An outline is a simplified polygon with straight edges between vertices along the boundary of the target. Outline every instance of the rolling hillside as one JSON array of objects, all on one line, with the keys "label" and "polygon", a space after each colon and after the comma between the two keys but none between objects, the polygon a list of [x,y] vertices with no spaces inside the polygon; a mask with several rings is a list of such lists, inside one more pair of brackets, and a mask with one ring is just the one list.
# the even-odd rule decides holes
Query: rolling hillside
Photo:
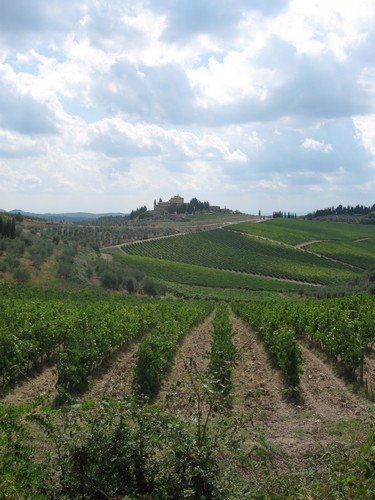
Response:
[{"label": "rolling hillside", "polygon": [[[196,233],[127,244],[121,247],[122,253],[114,253],[114,258],[125,265],[138,267],[150,275],[167,283],[170,290],[186,293],[192,292],[195,297],[204,292],[208,296],[208,288],[218,289],[278,292],[297,292],[323,285],[336,285],[348,282],[358,277],[375,263],[375,228],[367,226],[327,223],[314,221],[275,219],[255,224],[248,222],[226,226],[222,228]],[[194,291],[191,286],[201,287]]]},{"label": "rolling hillside", "polygon": [[[30,227],[20,239],[7,240],[2,257],[7,281],[0,282],[0,496],[6,498],[192,498],[213,499],[274,498],[275,492],[282,498],[372,498],[374,470],[375,330],[375,298],[366,292],[342,298],[306,299],[304,291],[325,289],[324,284],[342,284],[367,272],[372,280],[373,234],[361,228],[332,225],[331,238],[327,227],[299,220],[244,224],[172,236],[118,245],[98,256],[92,248],[84,250],[93,229],[70,226]],[[18,251],[21,263],[44,273],[51,287],[11,283],[9,269],[11,250]],[[73,273],[81,272],[88,285],[70,292],[62,274],[55,289],[53,264],[71,263]],[[114,277],[132,281],[133,286],[106,293],[98,285],[100,268]],[[133,288],[145,272],[144,285],[152,278],[162,281],[169,291],[168,297],[145,297],[147,288]],[[51,242],[45,262],[34,261],[44,233]],[[113,237],[97,233],[103,241]]]}]

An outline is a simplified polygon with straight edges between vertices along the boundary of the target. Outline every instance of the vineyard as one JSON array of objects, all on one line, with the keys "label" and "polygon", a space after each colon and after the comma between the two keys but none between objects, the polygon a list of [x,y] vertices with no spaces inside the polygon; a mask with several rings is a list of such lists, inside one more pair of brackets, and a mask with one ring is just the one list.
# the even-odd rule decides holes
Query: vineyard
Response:
[{"label": "vineyard", "polygon": [[342,223],[336,224],[329,222],[310,221],[303,219],[287,219],[277,218],[266,222],[265,224],[256,224],[242,223],[231,225],[228,229],[235,231],[244,232],[249,234],[268,238],[291,245],[297,245],[306,242],[316,240],[324,240],[348,242],[366,238],[375,238],[375,227],[358,224],[348,224]]},{"label": "vineyard", "polygon": [[375,265],[375,237],[362,240],[357,240],[349,243],[345,242],[323,242],[306,245],[305,248],[309,250],[349,264],[363,270],[371,266]]},{"label": "vineyard", "polygon": [[[162,281],[170,291],[165,298],[126,293],[107,293],[93,288],[73,291],[0,283],[0,498],[234,498],[372,498],[375,469],[374,445],[375,357],[375,295],[359,292],[347,297],[314,299],[299,292],[322,289],[325,283],[340,283],[356,278],[372,264],[372,228],[331,224],[331,234],[326,224],[307,221],[272,221],[260,224],[248,224],[126,245],[123,252],[111,254],[118,265],[134,268]],[[303,243],[314,253],[291,246]],[[330,242],[310,243],[324,238]]]},{"label": "vineyard", "polygon": [[225,230],[214,230],[201,233],[128,245],[122,248],[126,253],[139,256],[170,260],[212,268],[228,270],[243,273],[260,275],[283,279],[287,279],[316,284],[323,284],[352,278],[358,275],[357,271],[345,264],[325,259],[305,251],[266,240],[262,240],[233,231]]},{"label": "vineyard", "polygon": [[142,257],[117,253],[113,255],[117,262],[121,263],[125,266],[136,267],[151,276],[165,282],[171,282],[186,285],[193,285],[198,287],[246,290],[253,290],[276,292],[297,292],[302,289],[307,289],[311,288],[308,284],[296,283],[266,278],[259,276],[236,273],[207,267],[164,259],[158,259],[150,257]]}]

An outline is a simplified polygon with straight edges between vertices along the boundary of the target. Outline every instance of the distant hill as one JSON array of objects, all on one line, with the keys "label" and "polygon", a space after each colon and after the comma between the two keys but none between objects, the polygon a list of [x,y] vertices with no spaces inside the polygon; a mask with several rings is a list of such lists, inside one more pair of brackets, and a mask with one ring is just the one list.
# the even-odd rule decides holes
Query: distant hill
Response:
[{"label": "distant hill", "polygon": [[18,209],[14,209],[7,213],[16,214],[20,213],[21,215],[26,216],[51,220],[70,222],[76,222],[74,223],[83,222],[87,222],[96,220],[101,217],[107,216],[113,216],[115,217],[120,216],[125,216],[128,214],[122,213],[106,213],[98,214],[81,212],[73,213],[58,213],[60,214],[52,213],[46,213],[40,214],[28,212],[23,211]]}]

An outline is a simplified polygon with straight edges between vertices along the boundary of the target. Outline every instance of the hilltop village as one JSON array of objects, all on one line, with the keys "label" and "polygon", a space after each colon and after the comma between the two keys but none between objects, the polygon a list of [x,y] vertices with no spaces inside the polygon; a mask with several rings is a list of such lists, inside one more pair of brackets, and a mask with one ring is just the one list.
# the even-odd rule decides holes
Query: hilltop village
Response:
[{"label": "hilltop village", "polygon": [[164,212],[181,214],[186,213],[194,213],[198,211],[211,211],[211,212],[220,210],[220,206],[215,206],[211,205],[206,201],[202,202],[195,198],[186,203],[183,197],[178,194],[169,199],[168,201],[164,201],[160,198],[158,202],[154,199],[154,210],[158,212]]}]

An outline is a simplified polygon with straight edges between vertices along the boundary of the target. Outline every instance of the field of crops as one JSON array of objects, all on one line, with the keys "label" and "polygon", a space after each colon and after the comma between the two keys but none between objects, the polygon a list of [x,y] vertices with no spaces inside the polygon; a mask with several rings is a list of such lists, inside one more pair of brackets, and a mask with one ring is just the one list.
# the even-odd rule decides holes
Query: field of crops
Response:
[{"label": "field of crops", "polygon": [[254,235],[265,237],[292,245],[300,244],[308,241],[317,240],[352,241],[364,238],[371,238],[375,239],[375,226],[370,225],[337,223],[327,222],[313,221],[302,219],[285,219],[277,218],[258,224],[250,224],[245,222],[229,226],[229,229]]},{"label": "field of crops", "polygon": [[31,292],[26,304],[24,299],[1,297],[0,302],[0,382],[4,389],[29,370],[53,359],[55,360],[58,375],[57,384],[59,391],[73,391],[84,386],[93,370],[97,368],[119,348],[151,331],[162,331],[169,342],[175,342],[197,321],[209,313],[209,303],[184,301],[153,301],[141,298],[134,298],[125,302],[112,297],[102,298],[89,297],[85,298],[40,299],[36,290]]},{"label": "field of crops", "polygon": [[219,288],[204,286],[198,286],[181,284],[173,282],[164,282],[170,292],[178,297],[185,298],[190,298],[198,300],[212,300],[229,302],[236,301],[257,301],[270,299],[271,300],[279,300],[288,297],[282,293],[262,290],[261,291],[240,289],[224,288]]},{"label": "field of crops", "polygon": [[[142,270],[149,276],[163,281],[170,293],[165,297],[148,297],[126,293],[109,294],[92,288],[74,292],[0,284],[0,498],[214,498],[273,498],[276,491],[280,498],[373,498],[374,457],[373,402],[375,398],[375,296],[363,293],[344,298],[316,299],[298,298],[299,291],[322,288],[305,283],[336,283],[356,277],[374,263],[373,227],[294,220],[278,220],[209,231],[124,246],[124,254],[112,254],[116,265]],[[329,256],[330,260],[291,245],[324,239],[329,241],[307,245],[309,250]]]},{"label": "field of crops", "polygon": [[312,251],[349,264],[363,270],[375,265],[375,237],[370,239],[362,240],[351,242],[323,242],[315,243],[305,246],[305,249]]},{"label": "field of crops", "polygon": [[233,231],[219,229],[200,233],[181,236],[177,238],[170,238],[139,243],[125,246],[123,250],[129,254],[187,263],[194,265],[292,280],[311,283],[326,284],[352,278],[358,274],[349,266],[319,257],[308,252],[288,246],[249,236]]},{"label": "field of crops", "polygon": [[[281,301],[271,307],[268,303],[250,304],[236,304],[235,309],[251,326],[261,333],[270,349],[275,355],[279,364],[286,375],[296,383],[303,368],[303,360],[299,351],[294,352],[297,346],[296,338],[306,337],[313,345],[317,346],[336,361],[340,363],[352,379],[362,377],[365,351],[371,351],[372,346],[375,342],[375,298],[368,295],[359,295],[350,298],[303,301]],[[284,349],[288,350],[288,354],[284,355]]]},{"label": "field of crops", "polygon": [[[104,295],[85,291],[81,293],[46,292],[24,287],[3,286],[0,301],[0,370],[2,392],[18,390],[11,384],[32,374],[28,397],[38,397],[30,406],[18,395],[16,405],[0,403],[0,492],[5,497],[35,497],[42,491],[38,498],[95,498],[98,486],[109,497],[160,492],[166,497],[209,498],[213,489],[216,498],[240,498],[257,488],[264,496],[269,491],[268,482],[256,477],[257,469],[274,481],[278,461],[288,453],[293,435],[299,430],[298,446],[303,448],[289,464],[294,469],[302,461],[309,475],[301,475],[301,484],[283,486],[286,493],[316,492],[317,484],[307,486],[305,478],[316,475],[303,454],[324,445],[334,410],[338,412],[337,425],[356,422],[362,436],[366,435],[366,406],[355,401],[348,389],[342,389],[328,368],[324,369],[325,385],[314,377],[323,375],[322,361],[313,356],[308,360],[300,342],[304,340],[327,354],[346,370],[350,377],[360,381],[375,337],[375,298],[366,294],[346,299],[314,300],[236,300],[233,294],[230,306],[206,300],[187,300]],[[117,399],[102,393],[99,400],[80,401],[80,391],[85,390],[95,370],[130,344],[135,344],[132,389],[134,396],[124,393]],[[160,403],[149,405],[157,398],[163,382],[174,375],[173,366],[179,351],[190,361],[190,366],[168,396],[168,402],[179,388],[183,392],[176,413],[165,413]],[[55,367],[62,411],[47,406],[37,382],[51,362]],[[349,487],[358,494],[358,484],[366,486],[366,474],[356,469],[356,482]],[[311,403],[317,397],[312,392],[316,386],[322,403],[329,397],[328,411]],[[288,405],[282,395],[295,390],[301,399]],[[252,328],[242,326],[240,335],[231,308]],[[208,360],[206,372],[194,371],[199,358]],[[109,372],[108,377],[132,376],[118,364],[118,372]],[[354,466],[346,453],[345,468],[350,471]],[[193,343],[188,342],[194,328],[199,329]],[[242,298],[252,299],[255,292],[244,292]],[[268,351],[269,358],[260,357],[263,347]],[[245,471],[249,479],[240,478],[238,471]],[[199,346],[209,342],[210,348],[205,350]],[[232,463],[228,482],[228,459]],[[134,471],[144,471],[140,480]],[[180,412],[189,414],[182,421]],[[279,455],[270,450],[280,447]],[[200,329],[203,322],[208,325],[205,330]],[[336,491],[335,481],[329,491]],[[283,428],[274,428],[280,421]]]},{"label": "field of crops", "polygon": [[127,266],[139,269],[148,275],[165,282],[203,287],[237,290],[269,291],[280,292],[297,292],[309,289],[312,287],[305,284],[290,283],[290,282],[231,272],[170,260],[116,253],[114,256],[115,260]]}]

